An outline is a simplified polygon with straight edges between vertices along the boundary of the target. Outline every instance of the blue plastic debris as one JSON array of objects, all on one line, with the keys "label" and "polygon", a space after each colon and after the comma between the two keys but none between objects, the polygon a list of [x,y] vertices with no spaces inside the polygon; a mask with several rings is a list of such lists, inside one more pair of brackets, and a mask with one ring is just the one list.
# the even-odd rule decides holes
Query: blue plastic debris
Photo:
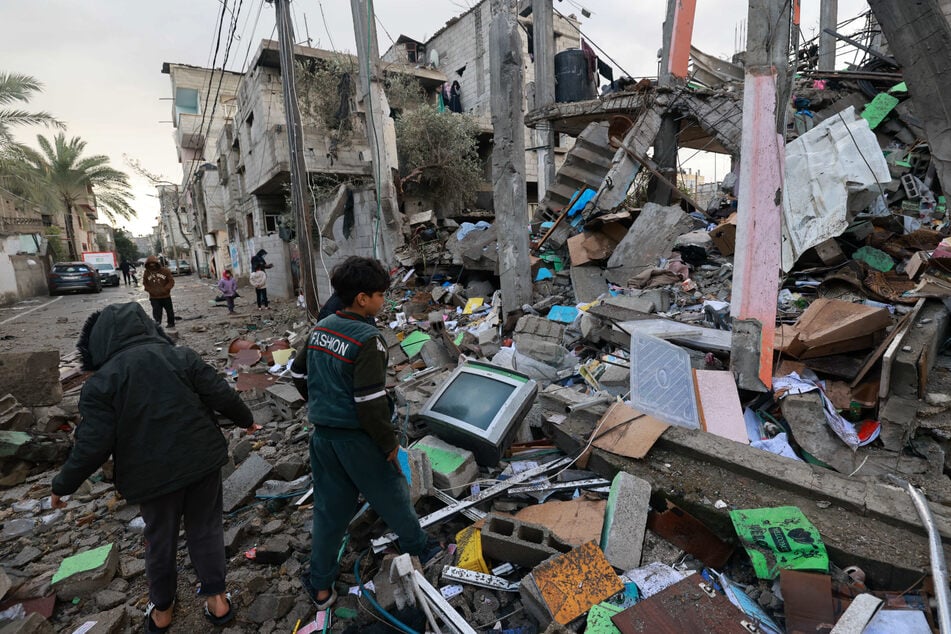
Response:
[{"label": "blue plastic debris", "polygon": [[573,323],[579,313],[579,309],[574,306],[561,306],[557,305],[551,307],[550,311],[547,316],[547,319],[558,322],[565,323]]},{"label": "blue plastic debris", "polygon": [[554,275],[550,269],[543,267],[539,269],[539,270],[536,276],[535,281],[540,281],[548,279],[553,279]]}]

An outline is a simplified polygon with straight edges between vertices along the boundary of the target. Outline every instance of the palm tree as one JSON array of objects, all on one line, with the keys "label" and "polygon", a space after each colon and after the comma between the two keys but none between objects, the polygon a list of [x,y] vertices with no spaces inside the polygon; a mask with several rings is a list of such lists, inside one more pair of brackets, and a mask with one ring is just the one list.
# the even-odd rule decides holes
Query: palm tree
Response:
[{"label": "palm tree", "polygon": [[1,107],[17,102],[27,103],[32,94],[42,89],[42,84],[36,79],[28,75],[13,73],[0,72],[0,149],[13,144],[14,142],[10,128],[16,125],[44,125],[63,128],[63,124],[46,112],[30,112],[20,109]]},{"label": "palm tree", "polygon": [[82,157],[86,142],[76,136],[68,141],[62,132],[54,137],[52,142],[42,135],[36,136],[40,151],[23,146],[18,149],[27,175],[25,179],[36,193],[36,197],[62,206],[66,214],[65,230],[71,258],[77,258],[77,252],[72,221],[74,208],[81,202],[89,201],[113,223],[117,218],[130,219],[136,215],[130,204],[132,194],[128,177],[125,173],[110,167],[108,156],[100,155]]}]

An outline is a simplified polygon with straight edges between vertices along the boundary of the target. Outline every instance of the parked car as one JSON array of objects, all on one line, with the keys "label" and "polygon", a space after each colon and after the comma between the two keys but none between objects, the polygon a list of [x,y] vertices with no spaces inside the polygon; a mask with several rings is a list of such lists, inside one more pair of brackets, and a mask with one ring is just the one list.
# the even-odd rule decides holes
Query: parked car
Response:
[{"label": "parked car", "polygon": [[192,275],[192,270],[188,261],[184,259],[180,259],[178,260],[169,260],[167,266],[173,275]]},{"label": "parked car", "polygon": [[84,262],[61,262],[53,265],[48,277],[49,292],[51,296],[65,292],[75,290],[79,291],[83,290],[98,293],[102,291],[102,283],[99,273],[96,269]]},{"label": "parked car", "polygon": [[119,272],[112,263],[99,263],[94,265],[99,273],[102,285],[105,286],[113,286],[118,287],[120,283]]}]

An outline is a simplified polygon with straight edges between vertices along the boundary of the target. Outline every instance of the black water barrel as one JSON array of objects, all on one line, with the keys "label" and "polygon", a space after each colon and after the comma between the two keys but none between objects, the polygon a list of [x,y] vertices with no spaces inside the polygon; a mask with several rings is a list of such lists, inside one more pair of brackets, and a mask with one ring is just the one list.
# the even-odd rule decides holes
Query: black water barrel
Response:
[{"label": "black water barrel", "polygon": [[582,51],[578,49],[570,49],[557,53],[554,57],[555,101],[562,103],[582,101],[594,98],[589,78],[587,62]]}]

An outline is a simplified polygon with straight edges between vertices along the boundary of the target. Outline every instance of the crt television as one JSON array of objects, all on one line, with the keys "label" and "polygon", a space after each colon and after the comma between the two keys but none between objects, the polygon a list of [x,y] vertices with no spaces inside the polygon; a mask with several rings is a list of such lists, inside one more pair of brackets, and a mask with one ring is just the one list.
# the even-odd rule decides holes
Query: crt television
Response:
[{"label": "crt television", "polygon": [[472,451],[478,463],[484,466],[496,466],[503,453],[511,444],[520,423],[531,408],[538,389],[537,383],[526,375],[488,363],[470,361],[456,369],[425,403],[420,414],[435,435],[459,447]]}]

